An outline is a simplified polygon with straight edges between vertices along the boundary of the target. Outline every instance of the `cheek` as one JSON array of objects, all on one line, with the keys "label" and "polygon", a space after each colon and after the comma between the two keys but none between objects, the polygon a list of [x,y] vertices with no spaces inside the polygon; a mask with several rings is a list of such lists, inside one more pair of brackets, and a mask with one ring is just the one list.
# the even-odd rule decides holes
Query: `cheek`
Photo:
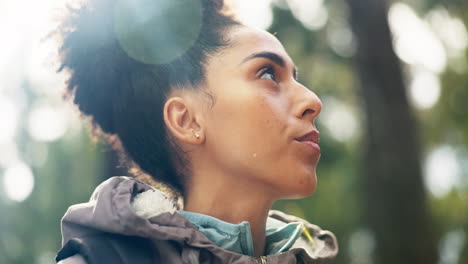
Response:
[{"label": "cheek", "polygon": [[316,182],[316,173],[315,171],[319,156],[307,154],[291,141],[291,133],[294,123],[294,117],[288,110],[287,105],[282,105],[281,102],[272,101],[267,98],[258,98],[254,104],[244,106],[244,110],[250,109],[252,110],[239,116],[240,120],[239,125],[245,128],[240,131],[239,151],[237,154],[239,158],[239,164],[245,165],[245,170],[251,173],[252,177],[270,186],[279,196],[291,198],[306,197],[314,191]]},{"label": "cheek", "polygon": [[294,117],[289,111],[287,98],[274,98],[264,94],[240,93],[218,98],[211,112],[209,122],[209,129],[207,133],[207,146],[212,160],[226,171],[233,175],[240,175],[254,181],[269,185],[278,192],[286,195],[307,192],[315,182],[315,167],[292,143],[290,139],[295,122]]},{"label": "cheek", "polygon": [[287,127],[287,115],[285,109],[282,108],[280,104],[269,98],[262,96],[258,96],[247,101],[239,107],[238,115],[237,115],[239,127],[239,136],[241,136],[242,141],[241,145],[243,145],[246,151],[252,152],[252,154],[257,153],[257,160],[263,158],[271,158],[270,155],[279,152],[279,149],[284,145],[286,136],[285,131]]},{"label": "cheek", "polygon": [[211,148],[219,155],[230,155],[231,158],[241,159],[246,166],[255,163],[258,168],[258,162],[272,162],[271,157],[271,153],[280,151],[277,150],[280,146],[279,142],[284,142],[286,123],[284,110],[267,97],[261,95],[250,93],[238,93],[218,99],[212,110],[212,114],[209,122],[210,130],[207,136],[212,138]]},{"label": "cheek", "polygon": [[287,125],[286,113],[279,105],[264,97],[259,97],[256,99],[249,103],[244,109],[243,113],[239,117],[245,125],[244,135],[248,137],[248,141],[264,150],[277,146],[281,139],[281,137],[285,137],[284,132]]}]

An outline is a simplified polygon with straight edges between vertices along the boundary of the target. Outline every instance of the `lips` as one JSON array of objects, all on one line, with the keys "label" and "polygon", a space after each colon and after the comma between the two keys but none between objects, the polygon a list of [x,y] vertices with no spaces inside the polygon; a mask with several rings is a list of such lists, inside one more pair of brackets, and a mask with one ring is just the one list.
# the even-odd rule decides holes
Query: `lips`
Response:
[{"label": "lips", "polygon": [[297,139],[296,140],[300,142],[309,141],[314,142],[312,143],[318,144],[319,142],[319,135],[318,131],[314,130]]},{"label": "lips", "polygon": [[320,152],[320,146],[318,145],[319,139],[319,132],[315,130],[312,131],[300,137],[295,140],[303,144],[308,147],[309,147],[318,152]]}]

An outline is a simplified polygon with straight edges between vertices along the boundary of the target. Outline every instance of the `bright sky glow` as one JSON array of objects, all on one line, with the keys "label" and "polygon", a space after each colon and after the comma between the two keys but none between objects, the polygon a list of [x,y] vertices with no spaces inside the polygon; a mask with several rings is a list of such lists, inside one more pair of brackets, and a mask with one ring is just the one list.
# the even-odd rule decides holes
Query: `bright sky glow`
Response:
[{"label": "bright sky glow", "polygon": [[271,5],[271,0],[231,0],[227,1],[239,20],[246,25],[258,28],[265,30],[270,26],[273,20],[273,15]]},{"label": "bright sky glow", "polygon": [[18,163],[6,169],[3,178],[3,184],[5,193],[8,198],[14,201],[20,202],[26,199],[31,193],[33,189],[34,185],[34,178],[31,170],[26,164],[22,163]]},{"label": "bright sky glow", "polygon": [[358,121],[355,112],[348,106],[340,102],[335,99],[329,98],[322,98],[323,102],[323,108],[318,120],[328,129],[331,136],[336,140],[342,142],[346,142],[352,138],[357,134],[358,130]]},{"label": "bright sky glow", "polygon": [[410,96],[411,100],[416,107],[420,109],[426,109],[430,108],[436,104],[440,96],[441,85],[438,76],[432,73],[428,72],[418,72],[414,77],[410,85]]},{"label": "bright sky glow", "polygon": [[[0,18],[0,32],[10,41],[2,41],[0,44],[0,56],[3,60],[0,60],[0,73],[4,70],[8,70],[12,64],[18,64],[24,56],[20,55],[28,55],[29,47],[34,47],[40,40],[44,38],[49,31],[53,29],[56,22],[53,20],[57,7],[64,6],[65,1],[55,0],[32,1],[24,0],[16,0],[14,1],[2,1],[2,12]],[[10,71],[13,73],[22,71]]]},{"label": "bright sky glow", "polygon": [[18,113],[16,108],[12,101],[5,97],[0,94],[0,121],[1,119],[0,126],[0,144],[10,141],[14,138],[16,130],[17,124]]},{"label": "bright sky glow", "polygon": [[425,160],[424,167],[424,177],[426,186],[433,196],[440,198],[444,196],[454,188],[463,184],[460,165],[457,159],[456,151],[453,147],[446,145],[442,145],[430,152]]},{"label": "bright sky glow", "polygon": [[411,65],[421,66],[433,72],[440,73],[445,69],[447,61],[447,56],[443,45],[425,21],[421,20],[409,6],[400,2],[397,2],[391,5],[388,16],[390,27],[394,37],[394,43],[395,51],[400,59]]},{"label": "bright sky glow", "polygon": [[30,113],[28,123],[28,131],[31,137],[36,140],[41,141],[54,141],[64,136],[68,126],[68,123],[63,109],[53,107],[49,105],[34,106]]},{"label": "bright sky glow", "polygon": [[31,85],[31,89],[35,91],[38,95],[55,96],[59,94],[64,88],[64,84],[66,80],[66,76],[63,72],[59,74],[55,71],[58,69],[58,64],[56,60],[56,53],[57,47],[55,42],[49,41],[43,42],[37,41],[36,45],[30,48],[25,67],[26,77]]},{"label": "bright sky glow", "polygon": [[318,30],[322,28],[326,25],[328,18],[328,12],[323,4],[323,0],[286,0],[289,6],[295,17],[301,21],[305,27],[311,30]]},{"label": "bright sky glow", "polygon": [[[0,31],[4,37],[4,38],[10,40],[0,42],[0,58],[2,58],[0,61],[0,74],[4,73],[7,69],[7,66],[14,68],[17,66],[17,60],[13,59],[16,51],[19,50],[18,44],[21,43],[24,37],[23,31],[19,27],[19,21],[15,20],[14,17],[18,12],[13,6],[18,2],[14,1],[2,1],[1,4],[2,12],[0,18]],[[0,89],[2,89],[2,85],[0,85]],[[10,65],[11,62],[14,65]],[[1,82],[4,83],[3,79]]]}]

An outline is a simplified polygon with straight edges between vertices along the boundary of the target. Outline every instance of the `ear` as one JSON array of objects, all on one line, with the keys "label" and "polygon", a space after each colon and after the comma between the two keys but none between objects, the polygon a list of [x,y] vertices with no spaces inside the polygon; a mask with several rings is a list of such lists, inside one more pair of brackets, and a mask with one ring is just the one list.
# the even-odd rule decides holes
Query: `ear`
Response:
[{"label": "ear", "polygon": [[190,144],[199,144],[203,142],[204,138],[199,116],[197,114],[197,108],[193,97],[189,96],[175,96],[169,98],[166,102],[163,109],[164,121],[170,132],[175,138],[182,142]]}]

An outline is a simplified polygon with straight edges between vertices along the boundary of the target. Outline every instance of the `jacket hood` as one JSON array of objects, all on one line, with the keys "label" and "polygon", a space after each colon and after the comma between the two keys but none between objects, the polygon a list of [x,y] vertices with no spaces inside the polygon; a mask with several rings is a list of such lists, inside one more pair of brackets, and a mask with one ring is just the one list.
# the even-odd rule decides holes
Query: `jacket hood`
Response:
[{"label": "jacket hood", "polygon": [[[173,241],[195,248],[208,250],[214,255],[227,262],[245,263],[238,260],[251,257],[224,250],[212,242],[189,221],[176,211],[176,206],[165,194],[140,181],[130,177],[122,176],[117,176],[109,179],[99,185],[94,192],[88,202],[71,206],[67,211],[62,219],[62,245],[72,238],[96,235],[104,232],[132,236],[138,236],[154,240]],[[270,210],[269,216],[285,223],[298,222],[304,223],[305,233],[309,239],[304,238],[298,239],[287,253],[298,255],[302,258],[309,259],[306,263],[327,263],[336,256],[338,249],[336,238],[331,232],[322,230],[317,226],[297,217],[291,216],[275,210]],[[276,255],[267,256],[274,259]],[[308,254],[304,256],[304,249]]]}]

